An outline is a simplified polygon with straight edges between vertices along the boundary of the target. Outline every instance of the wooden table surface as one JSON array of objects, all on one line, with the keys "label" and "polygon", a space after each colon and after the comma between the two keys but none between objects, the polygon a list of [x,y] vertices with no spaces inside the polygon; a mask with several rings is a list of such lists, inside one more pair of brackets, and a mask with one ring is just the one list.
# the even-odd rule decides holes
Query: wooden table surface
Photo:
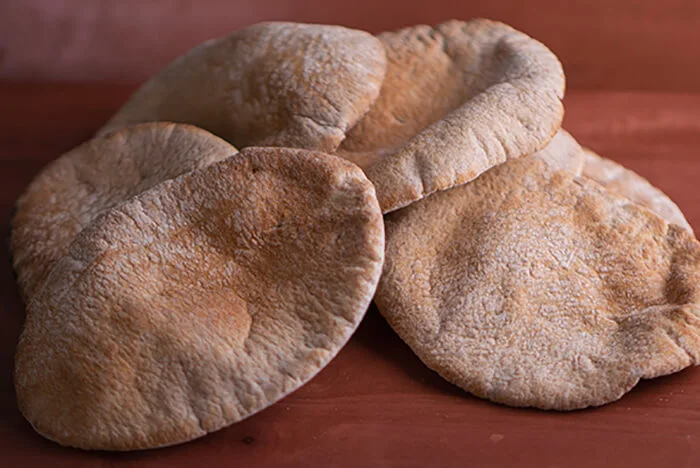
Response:
[{"label": "wooden table surface", "polygon": [[[61,447],[35,434],[16,408],[12,379],[14,349],[25,315],[16,288],[6,249],[0,250],[0,467],[27,466],[299,466],[350,467],[373,466],[489,466],[586,467],[591,466],[700,467],[700,369],[691,369],[669,377],[644,382],[619,401],[598,409],[561,413],[507,408],[474,398],[447,383],[423,365],[394,334],[373,307],[353,338],[325,370],[296,393],[245,421],[195,441],[171,448],[131,453],[91,453]],[[567,113],[565,126],[587,146],[638,171],[668,193],[678,203],[695,229],[700,232],[700,95],[666,93],[573,91],[566,98]],[[89,137],[126,98],[133,87],[102,85],[41,85],[0,83],[0,224],[7,226],[15,199],[42,165]]]}]

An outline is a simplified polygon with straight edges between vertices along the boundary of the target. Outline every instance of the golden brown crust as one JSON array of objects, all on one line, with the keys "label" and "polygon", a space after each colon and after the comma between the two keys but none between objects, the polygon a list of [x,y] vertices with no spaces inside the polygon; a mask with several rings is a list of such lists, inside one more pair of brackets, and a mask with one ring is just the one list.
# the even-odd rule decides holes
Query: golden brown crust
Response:
[{"label": "golden brown crust", "polygon": [[238,147],[253,146],[286,146],[333,152],[345,137],[345,132],[357,123],[377,97],[386,68],[385,52],[379,40],[366,32],[335,26],[272,22],[253,25],[227,37],[207,42],[183,55],[143,85],[104,127],[101,132],[144,121],[170,121],[191,123],[219,135]]},{"label": "golden brown crust", "polygon": [[74,239],[67,254],[56,263],[43,288],[29,306],[27,323],[17,350],[15,380],[20,409],[39,433],[62,444],[89,449],[132,450],[182,443],[240,420],[268,406],[308,381],[339,351],[359,324],[373,295],[381,271],[384,244],[382,216],[372,186],[359,168],[337,157],[297,150],[249,147],[239,155],[156,186],[100,216]]},{"label": "golden brown crust", "polygon": [[559,129],[563,113],[564,75],[559,61],[543,44],[501,23],[479,19],[466,22],[450,21],[434,27],[418,26],[380,35],[387,52],[387,72],[377,101],[364,119],[350,132],[337,153],[361,165],[377,188],[378,198],[385,213],[409,204],[431,193],[470,181],[488,169],[509,159],[533,153],[543,148]]},{"label": "golden brown crust", "polygon": [[585,163],[582,171],[582,175],[597,182],[613,193],[623,196],[644,207],[671,223],[677,224],[692,233],[692,228],[685,218],[679,207],[665,194],[644,178],[634,172],[611,160],[602,157],[588,149],[584,149]]},{"label": "golden brown crust", "polygon": [[596,183],[551,169],[540,158],[530,157],[506,162],[470,183],[432,196],[386,217],[387,251],[384,271],[375,300],[382,314],[425,363],[448,380],[478,396],[510,405],[566,410],[599,405],[618,399],[641,379],[668,374],[696,364],[700,356],[700,245],[689,233],[625,199],[612,196]]},{"label": "golden brown crust", "polygon": [[21,291],[26,300],[37,290],[56,261],[66,253],[69,245],[76,235],[101,213],[161,182],[192,170],[202,168],[237,153],[236,149],[225,141],[194,126],[165,123],[149,123],[135,126],[91,140],[70,151],[48,165],[32,182],[17,202],[17,209],[12,221],[11,249]]}]

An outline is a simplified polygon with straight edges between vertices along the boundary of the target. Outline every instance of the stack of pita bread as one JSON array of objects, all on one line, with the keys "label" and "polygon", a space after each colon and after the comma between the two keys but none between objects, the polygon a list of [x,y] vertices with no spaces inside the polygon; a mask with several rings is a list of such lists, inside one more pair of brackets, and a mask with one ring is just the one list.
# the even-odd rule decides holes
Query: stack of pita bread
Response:
[{"label": "stack of pita bread", "polygon": [[338,353],[358,326],[372,300],[397,333],[429,368],[472,394],[509,405],[564,410],[600,405],[616,400],[641,380],[678,371],[700,360],[700,246],[678,206],[636,173],[583,148],[562,128],[564,76],[559,60],[541,43],[499,22],[475,20],[414,27],[378,35],[334,26],[266,22],[203,44],[182,56],[142,86],[95,137],[46,166],[19,199],[12,223],[12,258],[28,313],[16,356],[15,382],[20,410],[39,433],[59,443],[87,449],[130,450],[178,444],[235,423],[276,402],[311,379]]}]

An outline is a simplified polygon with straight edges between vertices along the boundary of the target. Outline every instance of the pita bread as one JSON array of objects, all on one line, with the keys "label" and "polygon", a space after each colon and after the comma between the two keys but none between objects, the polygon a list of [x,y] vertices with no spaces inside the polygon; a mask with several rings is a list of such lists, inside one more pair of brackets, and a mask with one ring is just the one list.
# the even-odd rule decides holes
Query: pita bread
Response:
[{"label": "pita bread", "polygon": [[227,37],[207,42],[180,57],[141,87],[105,126],[102,133],[135,123],[149,121],[170,121],[191,123],[214,133],[240,147],[257,145],[294,147],[333,152],[345,137],[345,132],[363,116],[377,97],[386,68],[385,52],[379,40],[368,33],[336,26],[311,25],[290,23],[260,23],[239,31]]},{"label": "pita bread", "polygon": [[57,260],[67,254],[69,245],[76,235],[101,213],[165,180],[173,178],[183,173],[204,167],[237,153],[236,149],[225,141],[193,126],[162,123],[135,126],[91,140],[70,151],[48,165],[33,181],[18,201],[15,215],[12,220],[11,248],[19,285],[25,300],[33,295]]},{"label": "pita bread", "polygon": [[610,192],[623,196],[644,207],[671,223],[675,223],[686,229],[692,234],[693,230],[680,209],[668,196],[645,179],[631,170],[624,167],[608,159],[602,157],[587,148],[584,152],[585,156],[585,164],[582,171],[582,175],[595,181],[602,185]]},{"label": "pita bread", "polygon": [[304,384],[331,360],[356,329],[372,298],[381,271],[384,245],[382,216],[372,186],[359,168],[336,157],[298,150],[250,147],[239,155],[163,183],[106,212],[77,235],[66,255],[56,263],[44,286],[29,306],[27,322],[17,349],[15,379],[20,410],[39,433],[59,443],[86,449],[129,450],[171,445],[202,436],[258,412]]},{"label": "pita bread", "polygon": [[605,404],[621,397],[640,380],[672,373],[697,363],[700,356],[700,245],[687,231],[622,198],[611,195],[595,182],[550,169],[543,159],[528,156],[499,165],[469,184],[433,195],[386,217],[387,250],[384,271],[375,299],[381,313],[428,367],[472,394],[508,405],[567,410]]},{"label": "pita bread", "polygon": [[480,19],[466,22],[450,21],[434,27],[417,26],[379,36],[386,49],[388,66],[379,97],[369,113],[349,133],[338,154],[359,164],[375,185],[383,211],[388,212],[407,205],[431,193],[470,181],[488,169],[509,159],[531,154],[543,148],[559,129],[563,115],[564,76],[560,62],[543,44],[501,23]]},{"label": "pita bread", "polygon": [[543,159],[553,170],[565,170],[576,175],[580,175],[583,170],[585,159],[585,155],[584,150],[572,136],[564,130],[560,129],[555,136],[547,145],[547,146],[537,153],[537,157]]}]

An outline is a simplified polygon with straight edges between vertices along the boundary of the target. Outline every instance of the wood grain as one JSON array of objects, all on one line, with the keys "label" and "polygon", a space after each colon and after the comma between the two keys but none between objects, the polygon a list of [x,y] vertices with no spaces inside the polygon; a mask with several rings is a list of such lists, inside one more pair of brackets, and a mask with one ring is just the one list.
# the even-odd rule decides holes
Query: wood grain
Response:
[{"label": "wood grain", "polygon": [[[337,358],[311,382],[285,400],[241,423],[188,444],[165,449],[127,454],[91,453],[63,448],[36,435],[17,410],[11,376],[14,349],[24,317],[6,250],[0,252],[0,467],[29,466],[156,466],[169,467],[230,465],[307,467],[312,466],[356,467],[373,466],[455,466],[587,467],[591,466],[700,467],[700,369],[691,369],[673,376],[644,382],[621,400],[599,409],[562,413],[507,408],[471,397],[450,385],[420,363],[410,350],[396,337],[375,310],[371,310],[355,336]],[[700,230],[700,95],[660,93],[575,91],[568,96],[566,125],[585,145],[638,171],[667,192],[683,209],[696,230]],[[0,222],[7,227],[14,201],[43,164],[90,136],[127,96],[133,87],[101,85],[38,85],[0,84],[0,99],[4,111],[0,116]]]},{"label": "wood grain", "polygon": [[577,88],[685,91],[700,92],[700,30],[697,26],[700,19],[700,2],[693,0],[568,0],[513,0],[491,1],[461,0],[352,0],[119,0],[3,0],[0,4],[0,78],[20,80],[81,80],[135,83],[144,80],[175,57],[202,41],[263,20],[280,20],[340,24],[376,32],[419,23],[434,24],[450,18],[464,19],[486,17],[504,21],[532,35],[549,46],[562,59],[570,87]]}]

